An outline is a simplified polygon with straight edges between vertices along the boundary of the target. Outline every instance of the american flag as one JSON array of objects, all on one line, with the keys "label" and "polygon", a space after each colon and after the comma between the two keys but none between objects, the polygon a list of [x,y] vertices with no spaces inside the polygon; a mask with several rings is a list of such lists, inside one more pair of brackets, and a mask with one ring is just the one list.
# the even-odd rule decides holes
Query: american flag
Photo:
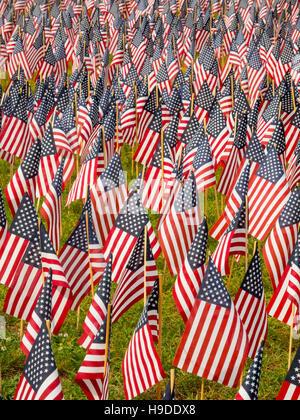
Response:
[{"label": "american flag", "polygon": [[112,303],[113,307],[112,322],[116,323],[121,316],[140,300],[145,297],[145,291],[147,296],[150,294],[155,282],[158,277],[158,273],[149,238],[148,233],[142,232],[136,244],[130,259],[127,265],[123,275],[114,294]]},{"label": "american flag", "polygon": [[26,321],[29,321],[43,286],[43,278],[39,232],[37,227],[36,231],[28,244],[19,264],[13,274],[12,280],[9,287],[4,304],[3,311],[7,314]]},{"label": "american flag", "polygon": [[201,377],[218,382],[224,385],[235,388],[238,386],[247,356],[249,347],[247,334],[229,294],[217,269],[212,260],[210,259],[207,269],[192,312],[187,324],[173,363],[178,368]]},{"label": "american flag", "polygon": [[300,222],[300,191],[297,186],[291,194],[278,219],[275,226],[272,231],[265,244],[263,252],[264,258],[272,283],[274,290],[276,289],[279,283],[295,245],[298,237],[298,226]]},{"label": "american flag", "polygon": [[56,61],[51,44],[49,43],[47,48],[42,62],[38,73],[38,76],[44,78],[51,76],[51,73],[55,71]]},{"label": "american flag", "polygon": [[162,124],[162,114],[161,103],[160,103],[154,114],[154,115],[145,132],[143,138],[140,139],[140,143],[138,148],[134,156],[134,160],[140,163],[149,165],[156,149],[157,145],[161,138]]},{"label": "american flag", "polygon": [[174,301],[185,323],[188,321],[201,285],[206,269],[206,260],[208,237],[208,228],[206,219],[204,218],[200,226],[178,276],[174,285],[173,292]]},{"label": "american flag", "polygon": [[27,99],[25,95],[25,88],[22,94],[13,95],[13,91],[11,93],[8,105],[11,107],[8,114],[5,119],[5,110],[3,107],[3,114],[2,127],[0,135],[0,146],[2,150],[21,159],[25,158],[32,144],[32,139],[30,135],[28,124],[28,117],[26,108],[27,104]]},{"label": "american flag", "polygon": [[7,222],[6,214],[5,210],[1,187],[0,188],[0,250],[7,233],[7,227],[8,229]]},{"label": "american flag", "polygon": [[36,140],[26,157],[23,161],[6,188],[5,193],[7,200],[9,206],[13,216],[15,215],[18,208],[22,200],[25,193],[27,193],[34,202],[36,195],[36,188],[37,178],[39,170],[40,159],[41,153],[41,144],[40,140]]},{"label": "american flag", "polygon": [[128,194],[128,190],[122,165],[120,155],[116,152],[104,171],[97,180],[97,183],[90,187],[90,192],[92,203],[92,207],[93,223],[95,227],[95,231],[100,244],[104,244],[108,237],[108,236],[121,209],[125,204]]},{"label": "american flag", "polygon": [[288,373],[276,399],[279,400],[300,400],[300,378],[299,374],[300,366],[300,346],[296,354]]},{"label": "american flag", "polygon": [[104,272],[99,285],[92,302],[89,310],[86,317],[83,326],[84,332],[79,340],[79,344],[86,349],[90,347],[98,332],[100,327],[102,327],[108,312],[108,304],[110,303],[111,295],[112,271],[112,255],[111,255]]},{"label": "american flag", "polygon": [[207,126],[207,133],[213,156],[218,165],[222,160],[226,160],[226,156],[223,155],[224,150],[226,147],[229,135],[230,134],[227,125],[226,121],[219,104],[216,101],[211,113],[209,122]]},{"label": "american flag", "polygon": [[100,159],[100,154],[103,149],[102,135],[99,135],[86,159],[81,168],[76,178],[68,195],[66,205],[70,205],[73,201],[81,199],[86,199],[86,192],[87,186],[91,186],[95,184],[97,180],[97,172]]},{"label": "american flag", "polygon": [[258,349],[253,362],[241,387],[235,399],[236,400],[254,401],[258,399],[259,389],[261,374],[262,363],[263,359],[264,341],[262,341]]},{"label": "american flag", "polygon": [[292,257],[290,261],[291,269],[289,273],[288,279],[289,281],[287,289],[287,294],[290,301],[295,305],[296,311],[296,316],[300,314],[300,245],[298,241],[294,249]]},{"label": "american flag", "polygon": [[30,121],[30,127],[29,125],[31,135],[34,140],[38,138],[42,139],[44,136],[46,129],[49,113],[53,111],[52,103],[50,98],[51,94],[48,90],[43,96],[40,105],[39,105],[37,110],[33,117]]},{"label": "american flag", "polygon": [[200,208],[194,173],[192,172],[177,196],[171,209],[164,219],[160,226],[159,233],[159,237],[164,256],[171,275],[179,274],[181,267],[183,263],[195,236],[200,222]]},{"label": "american flag", "polygon": [[[110,368],[109,363],[110,341],[110,332],[109,335],[109,343],[106,342],[107,338],[107,328],[111,326],[110,321],[107,321],[107,314],[103,322],[103,323],[96,334],[88,350],[84,360],[75,378],[75,380],[82,389],[89,400],[108,400],[109,389],[108,391],[109,383]],[[105,366],[105,363],[106,352],[108,352],[108,358]]]},{"label": "american flag", "polygon": [[[267,310],[269,315],[288,325],[290,325],[295,322],[292,316],[293,310],[293,305],[296,304],[296,310],[300,312],[297,304],[298,295],[299,269],[300,253],[299,249],[300,243],[299,236],[291,256],[285,269],[282,277],[268,305]],[[297,319],[297,313],[295,315]]]},{"label": "american flag", "polygon": [[43,288],[41,292],[34,310],[20,345],[22,350],[26,356],[28,356],[40,330],[44,321],[50,322],[52,318],[52,270],[51,270],[45,281]]},{"label": "american flag", "polygon": [[24,71],[24,72],[26,80],[27,80],[31,79],[32,75],[32,74],[27,58],[24,48],[22,39],[20,36],[17,41],[13,52],[8,63],[7,67],[8,73],[10,78],[13,78],[14,75],[18,69],[19,65]]},{"label": "american flag", "polygon": [[249,90],[249,94],[251,101],[252,106],[258,98],[260,93],[260,88],[266,73],[264,66],[263,66],[260,58],[259,53],[255,45],[252,45],[252,47],[249,51],[248,56],[248,74]]},{"label": "american flag", "polygon": [[59,157],[54,138],[52,124],[48,123],[45,133],[41,143],[41,157],[40,162],[39,173],[37,179],[37,197],[45,197],[47,193],[57,171],[59,166]]},{"label": "american flag", "polygon": [[28,357],[19,383],[13,400],[64,400],[60,381],[54,357],[48,332],[46,323],[44,320],[43,323]]},{"label": "american flag", "polygon": [[64,129],[65,132],[73,153],[79,152],[80,150],[80,145],[76,126],[74,113],[72,109],[72,105],[70,104],[66,109],[63,115],[62,121]]},{"label": "american flag", "polygon": [[276,221],[288,199],[290,192],[288,184],[286,180],[285,173],[283,169],[274,146],[270,145],[266,156],[258,170],[253,176],[249,183],[249,233],[260,241],[265,240]]},{"label": "american flag", "polygon": [[158,310],[158,302],[159,296],[158,287],[156,282],[149,297],[148,301],[144,309],[136,329],[131,339],[130,343],[123,360],[123,367],[124,387],[126,399],[130,400],[142,393],[162,380],[166,377],[160,360],[155,347],[153,333],[150,323],[150,317],[153,312],[157,314]]},{"label": "american flag", "polygon": [[212,158],[212,154],[209,142],[207,136],[204,137],[198,148],[197,152],[193,161],[193,167],[197,186],[198,194],[213,186],[216,184],[216,180],[214,162]]},{"label": "american flag", "polygon": [[0,270],[0,283],[9,287],[20,262],[24,255],[27,247],[37,231],[38,227],[38,217],[32,202],[28,194],[26,192],[23,198],[8,231],[3,243],[0,254],[1,269]]},{"label": "american flag", "polygon": [[164,400],[175,401],[176,397],[175,396],[175,383],[171,384],[171,380],[168,384],[163,396],[162,400]]},{"label": "american flag", "polygon": [[41,214],[45,219],[47,223],[48,227],[48,233],[51,240],[56,251],[60,250],[60,239],[62,228],[62,218],[61,211],[62,203],[63,181],[63,175],[65,162],[65,158],[63,158],[47,194],[40,210]]},{"label": "american flag", "polygon": [[[64,269],[66,277],[72,291],[73,299],[72,310],[77,310],[82,300],[92,291],[91,272],[93,273],[93,285],[96,286],[99,282],[105,268],[104,258],[92,224],[90,211],[87,210],[89,203],[83,208],[82,214],[75,228],[66,243],[61,250],[59,254],[59,258]],[[86,212],[88,212],[88,216],[86,219]]]},{"label": "american flag", "polygon": [[164,192],[165,186],[172,173],[174,166],[170,148],[164,138],[164,136],[158,144],[152,159],[146,173],[143,187],[142,198],[144,207],[160,213],[162,210],[164,198]]},{"label": "american flag", "polygon": [[59,332],[71,307],[73,299],[71,290],[66,278],[61,262],[56,252],[53,247],[53,245],[42,222],[40,222],[40,238],[41,254],[43,277],[49,276],[51,271],[52,281],[52,314],[51,325],[53,334],[57,335]]},{"label": "american flag", "polygon": [[253,359],[259,347],[260,341],[262,339],[266,340],[268,329],[268,323],[264,290],[260,260],[259,251],[257,247],[253,258],[250,264],[245,277],[234,301],[234,303],[247,332],[249,341],[249,357]]},{"label": "american flag", "polygon": [[[139,193],[133,191],[128,198],[127,201],[121,210],[111,230],[104,246],[103,251],[106,261],[107,261],[111,253],[113,254],[113,281],[117,283],[121,280],[121,277],[129,261],[134,248],[142,232],[144,232],[145,226],[147,226],[150,242],[153,250],[154,258],[157,259],[161,251],[156,237],[147,214],[141,203],[141,198]],[[127,247],[123,247],[125,243]]]},{"label": "american flag", "polygon": [[212,256],[212,259],[216,265],[221,275],[224,276],[230,274],[229,259],[230,255],[245,255],[246,251],[247,241],[246,220],[247,216],[246,205],[246,200],[244,200],[225,233],[220,239],[217,247]]}]

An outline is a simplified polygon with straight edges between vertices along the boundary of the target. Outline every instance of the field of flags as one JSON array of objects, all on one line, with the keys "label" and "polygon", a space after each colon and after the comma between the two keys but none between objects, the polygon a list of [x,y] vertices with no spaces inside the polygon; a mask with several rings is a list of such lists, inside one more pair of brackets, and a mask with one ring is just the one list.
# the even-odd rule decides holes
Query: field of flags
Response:
[{"label": "field of flags", "polygon": [[239,400],[300,400],[300,391],[300,21],[299,0],[26,0],[2,0],[0,4],[0,335],[0,399],[28,400],[109,399],[186,400],[224,399]]}]

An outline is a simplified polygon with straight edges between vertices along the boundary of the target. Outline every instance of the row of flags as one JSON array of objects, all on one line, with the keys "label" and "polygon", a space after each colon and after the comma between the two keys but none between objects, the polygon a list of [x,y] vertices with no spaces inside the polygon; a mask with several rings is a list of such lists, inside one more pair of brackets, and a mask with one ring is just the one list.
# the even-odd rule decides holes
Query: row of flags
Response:
[{"label": "row of flags", "polygon": [[[299,161],[299,83],[300,9],[297,1],[242,0],[184,1],[55,1],[33,0],[26,2],[4,0],[0,7],[0,68],[10,76],[8,86],[2,94],[1,109],[0,158],[11,166],[12,176],[3,192],[13,219],[9,227],[1,191],[0,212],[0,283],[7,289],[3,312],[28,323],[20,345],[26,356],[25,367],[14,399],[64,399],[49,336],[58,334],[70,310],[77,311],[86,296],[92,295],[92,302],[85,319],[79,343],[87,352],[75,380],[89,399],[109,399],[111,323],[116,323],[135,304],[144,299],[144,309],[124,355],[122,371],[126,398],[132,399],[166,378],[162,363],[161,341],[162,329],[161,308],[163,276],[159,275],[157,261],[162,253],[166,270],[175,278],[173,297],[185,326],[173,363],[174,367],[233,388],[238,388],[247,358],[255,360],[235,399],[257,399],[264,344],[267,340],[268,314],[294,329],[300,310],[299,224],[300,220]],[[233,301],[222,278],[231,274],[230,259],[239,263],[241,255],[245,257],[246,275]],[[84,203],[75,227],[65,243],[61,244],[63,204],[67,207],[79,199]],[[299,350],[277,399],[299,399]],[[266,305],[261,264],[263,256],[274,291],[271,301]],[[217,222],[210,227],[207,194],[209,188],[214,189]],[[121,158],[128,160],[137,176],[133,186],[127,186]],[[257,246],[249,265],[249,236],[263,243],[262,257]],[[174,381],[170,381],[164,398],[175,399]],[[152,226],[148,210],[159,213],[158,226]],[[208,257],[209,235],[219,243]],[[204,213],[200,205],[201,193],[205,196]],[[222,198],[221,213],[218,200],[220,194]],[[112,282],[117,284],[112,297]],[[62,203],[63,191],[68,198]]]}]

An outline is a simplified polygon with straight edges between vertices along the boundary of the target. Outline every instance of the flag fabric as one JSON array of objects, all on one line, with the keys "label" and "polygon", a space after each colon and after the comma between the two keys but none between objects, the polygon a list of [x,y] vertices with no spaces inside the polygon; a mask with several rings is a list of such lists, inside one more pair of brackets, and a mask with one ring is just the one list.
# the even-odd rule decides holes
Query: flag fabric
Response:
[{"label": "flag fabric", "polygon": [[179,274],[180,270],[193,240],[197,232],[198,227],[200,223],[200,209],[195,177],[193,171],[185,183],[182,189],[177,196],[169,213],[165,218],[160,227],[159,232],[159,238],[163,253],[166,260],[169,271],[173,275]]},{"label": "flag fabric", "polygon": [[254,401],[258,399],[260,381],[264,346],[264,341],[262,341],[258,349],[253,362],[241,387],[235,399],[236,400]]},{"label": "flag fabric", "polygon": [[97,180],[95,185],[91,186],[90,191],[92,206],[92,216],[96,234],[100,244],[104,245],[116,219],[121,209],[124,205],[128,196],[128,190],[121,161],[120,155],[116,152],[104,171]]},{"label": "flag fabric", "polygon": [[111,255],[105,269],[96,293],[93,299],[92,303],[84,321],[83,326],[84,332],[82,336],[79,340],[79,344],[86,349],[89,348],[103,323],[105,318],[107,315],[108,305],[110,302],[111,294],[112,272],[112,255]]},{"label": "flag fabric", "polygon": [[150,295],[147,303],[144,309],[136,329],[131,339],[130,343],[123,360],[123,367],[124,387],[126,399],[129,400],[142,393],[162,380],[166,377],[154,344],[153,336],[149,321],[149,314],[153,311],[157,312],[159,295],[158,288],[154,286],[153,290]]},{"label": "flag fabric", "polygon": [[278,219],[272,231],[265,244],[263,251],[264,258],[272,283],[274,290],[276,289],[279,283],[298,238],[298,228],[300,221],[300,191],[297,186],[291,194]]},{"label": "flag fabric", "polygon": [[174,301],[185,323],[188,321],[201,285],[206,269],[206,260],[208,237],[207,221],[205,217],[200,225],[196,235],[187,255],[184,263],[174,285],[173,292]]},{"label": "flag fabric", "polygon": [[48,233],[53,245],[55,250],[59,252],[60,246],[60,238],[62,229],[61,210],[62,203],[63,181],[63,175],[65,160],[65,158],[63,158],[47,194],[40,210],[41,214],[45,219],[47,223],[48,227]]},{"label": "flag fabric", "polygon": [[193,162],[193,168],[194,170],[198,193],[200,193],[215,185],[216,184],[215,167],[212,157],[211,149],[206,135],[200,144],[194,159]]},{"label": "flag fabric", "polygon": [[[267,310],[269,315],[288,325],[292,325],[300,312],[299,303],[299,263],[300,247],[299,234],[298,239],[284,272],[276,289],[268,305]],[[293,320],[293,305],[297,305],[295,307],[296,311]]]},{"label": "flag fabric", "polygon": [[122,277],[114,294],[112,302],[113,308],[112,320],[115,324],[121,316],[140,300],[144,298],[145,289],[146,287],[146,296],[149,296],[153,288],[155,282],[158,277],[158,272],[148,234],[142,232],[135,246],[130,259],[127,265]]},{"label": "flag fabric", "polygon": [[8,227],[7,225],[7,221],[4,204],[1,188],[0,189],[0,250],[6,236]]},{"label": "flag fabric", "polygon": [[260,241],[264,241],[274,225],[288,199],[290,192],[288,184],[286,179],[285,174],[274,146],[270,145],[266,156],[258,170],[253,176],[249,183],[249,189],[248,193],[249,201],[249,234],[253,236]]},{"label": "flag fabric", "polygon": [[52,124],[49,122],[46,129],[45,134],[42,140],[41,145],[41,156],[39,169],[39,173],[37,179],[37,197],[44,197],[48,192],[48,190],[54,178],[60,164],[58,151],[56,147],[53,131]]},{"label": "flag fabric", "polygon": [[299,377],[300,355],[300,347],[299,347],[285,380],[283,383],[278,395],[276,399],[279,400],[300,400],[300,384]]},{"label": "flag fabric", "polygon": [[144,208],[141,203],[141,195],[134,190],[129,196],[126,203],[121,210],[108,237],[103,249],[103,253],[106,260],[107,261],[111,253],[113,254],[113,271],[112,275],[114,282],[118,283],[128,263],[134,248],[142,232],[144,232],[145,226],[147,227],[151,245],[153,250],[154,258],[157,259],[160,254],[160,248],[148,216]]},{"label": "flag fabric", "polygon": [[247,215],[246,210],[246,201],[244,201],[237,212],[229,226],[224,235],[220,238],[219,243],[212,256],[212,259],[216,265],[221,275],[224,276],[230,274],[229,259],[230,255],[245,255],[246,253],[247,242],[246,219]]},{"label": "flag fabric", "polygon": [[42,325],[26,361],[24,369],[13,400],[64,400],[60,381],[50,341],[49,335],[45,321],[43,321]]},{"label": "flag fabric", "polygon": [[172,364],[180,369],[204,378],[209,379],[230,387],[237,388],[249,350],[249,346],[247,334],[240,318],[220,275],[213,261],[210,259],[202,284],[197,297],[190,317],[186,325],[184,333]]},{"label": "flag fabric", "polygon": [[43,288],[39,297],[31,318],[21,342],[20,347],[27,357],[28,356],[37,337],[44,321],[51,322],[52,316],[52,272],[51,270],[45,281]]},{"label": "flag fabric", "polygon": [[18,208],[26,192],[34,202],[36,196],[36,192],[37,178],[39,170],[40,159],[41,151],[41,145],[40,140],[36,140],[26,157],[23,161],[6,188],[5,193],[7,200],[9,206],[13,216],[15,215]]},{"label": "flag fabric", "polygon": [[93,228],[90,213],[86,219],[86,211],[84,206],[83,212],[79,220],[77,225],[71,234],[69,238],[59,253],[59,258],[62,264],[66,278],[71,288],[73,299],[72,310],[76,310],[86,295],[90,294],[92,288],[91,275],[92,274],[94,287],[98,284],[105,268],[105,264],[102,251]]},{"label": "flag fabric", "polygon": [[[109,380],[110,368],[109,363],[110,341],[110,332],[109,335],[109,343],[106,343],[107,331],[107,327],[110,328],[110,320],[108,325],[107,314],[93,341],[88,350],[84,360],[75,378],[75,380],[82,389],[89,400],[108,400],[109,388]],[[108,360],[105,366],[105,355],[107,350],[108,354]],[[105,349],[108,345],[108,350]]]},{"label": "flag fabric", "polygon": [[248,335],[249,345],[249,357],[254,359],[259,347],[261,338],[266,341],[268,329],[268,323],[264,290],[259,252],[258,247],[257,247],[253,258],[250,264],[245,277],[239,290],[235,298],[234,303],[246,330]]},{"label": "flag fabric", "polygon": [[0,254],[1,269],[0,270],[0,283],[8,287],[9,287],[17,269],[24,255],[28,245],[38,230],[38,217],[32,202],[28,194],[26,192],[23,198],[8,231],[3,243]]}]

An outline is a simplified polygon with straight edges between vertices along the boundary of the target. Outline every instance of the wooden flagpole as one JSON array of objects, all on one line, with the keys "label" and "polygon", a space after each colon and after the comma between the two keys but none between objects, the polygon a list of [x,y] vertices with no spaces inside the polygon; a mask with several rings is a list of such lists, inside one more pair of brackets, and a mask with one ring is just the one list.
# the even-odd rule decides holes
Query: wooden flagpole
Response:
[{"label": "wooden flagpole", "polygon": [[170,391],[171,395],[173,394],[175,386],[175,369],[171,369],[170,372]]}]

